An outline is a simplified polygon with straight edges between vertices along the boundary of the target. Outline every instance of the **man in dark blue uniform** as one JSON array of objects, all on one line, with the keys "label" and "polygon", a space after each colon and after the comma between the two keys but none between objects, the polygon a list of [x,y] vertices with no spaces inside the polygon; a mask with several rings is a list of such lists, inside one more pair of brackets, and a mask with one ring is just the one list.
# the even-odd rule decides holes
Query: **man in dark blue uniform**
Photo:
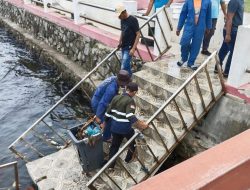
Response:
[{"label": "man in dark blue uniform", "polygon": [[[148,127],[148,126],[145,122],[138,120],[135,114],[136,107],[135,102],[133,98],[137,92],[138,90],[138,85],[135,83],[131,82],[127,85],[126,90],[126,92],[121,95],[118,95],[114,97],[105,114],[107,123],[110,119],[111,121],[112,143],[110,148],[109,159],[113,157],[117,152],[124,138],[128,140],[135,134],[134,130],[132,127],[133,123],[137,128],[144,129]],[[131,142],[125,161],[128,162],[132,159],[133,154],[135,150],[135,142]],[[113,162],[110,166],[110,168],[114,168],[115,162]]]},{"label": "man in dark blue uniform", "polygon": [[[104,116],[107,108],[113,98],[113,97],[117,95],[119,90],[119,87],[123,87],[123,88],[129,83],[130,79],[128,72],[125,70],[120,70],[117,76],[112,76],[104,80],[97,88],[93,96],[91,101],[91,105],[92,109],[96,116],[96,121],[98,124],[102,124],[104,120]],[[110,128],[107,122],[106,124],[103,135],[103,140],[107,140],[111,138]]]}]

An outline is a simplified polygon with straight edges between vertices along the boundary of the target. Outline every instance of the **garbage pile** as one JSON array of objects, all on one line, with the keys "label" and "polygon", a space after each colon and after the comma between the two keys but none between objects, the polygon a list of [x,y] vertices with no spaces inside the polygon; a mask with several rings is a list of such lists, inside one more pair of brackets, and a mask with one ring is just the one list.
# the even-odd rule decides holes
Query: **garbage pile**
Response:
[{"label": "garbage pile", "polygon": [[85,139],[88,140],[88,144],[93,145],[94,145],[95,142],[93,141],[97,138],[93,138],[95,137],[100,134],[101,134],[102,131],[101,130],[100,126],[94,122],[94,118],[89,119],[85,124],[84,122],[84,125],[82,127],[78,128],[77,132],[75,136],[78,139],[76,140],[81,140]]},{"label": "garbage pile", "polygon": [[83,124],[75,126],[68,130],[69,137],[70,137],[76,149],[76,153],[77,153],[79,157],[79,161],[81,165],[83,170],[86,174],[89,172],[99,168],[102,166],[104,158],[103,147],[102,135],[102,131],[99,125],[95,123],[95,118],[92,118]]}]

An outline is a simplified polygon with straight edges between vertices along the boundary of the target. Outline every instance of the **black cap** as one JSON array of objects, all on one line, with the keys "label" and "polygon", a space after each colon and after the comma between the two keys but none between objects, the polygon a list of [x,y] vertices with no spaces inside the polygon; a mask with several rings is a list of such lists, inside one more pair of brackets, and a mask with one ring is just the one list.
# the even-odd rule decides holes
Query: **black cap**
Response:
[{"label": "black cap", "polygon": [[127,89],[131,92],[138,91],[138,85],[136,83],[132,82],[131,81],[128,85],[127,83]]},{"label": "black cap", "polygon": [[117,73],[117,77],[119,84],[119,85],[123,86],[127,85],[130,81],[130,77],[128,71],[124,70],[120,70],[118,74]]}]

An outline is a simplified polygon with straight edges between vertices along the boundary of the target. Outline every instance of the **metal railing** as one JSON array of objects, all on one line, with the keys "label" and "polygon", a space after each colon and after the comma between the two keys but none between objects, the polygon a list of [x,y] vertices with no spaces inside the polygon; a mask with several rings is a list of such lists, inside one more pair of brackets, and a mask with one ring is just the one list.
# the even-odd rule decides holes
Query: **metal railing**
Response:
[{"label": "metal railing", "polygon": [[52,8],[56,10],[64,12],[69,14],[73,14],[74,13],[68,10],[65,10],[63,7],[59,8],[50,4],[49,2],[47,5],[48,8]]},{"label": "metal railing", "polygon": [[35,0],[31,0],[31,3],[35,3],[39,5],[44,5],[43,1]]},{"label": "metal railing", "polygon": [[[115,9],[103,6],[98,5],[96,4],[92,4],[84,2],[79,2],[79,4],[95,8],[102,10],[108,11],[111,12],[115,12]],[[138,15],[134,15],[134,16],[143,20],[147,20],[146,21],[148,20],[147,17],[145,17]]]},{"label": "metal railing", "polygon": [[[4,170],[3,169],[12,167],[14,168],[15,182],[15,189],[18,190],[19,190],[19,180],[18,171],[17,162],[15,161],[16,162],[11,162],[6,164],[0,165],[0,170]],[[10,188],[5,188],[8,189]]]},{"label": "metal railing", "polygon": [[[137,15],[134,15],[135,17],[146,20],[146,22],[140,26],[140,30],[141,38],[145,45],[148,53],[150,57],[151,61],[154,61],[161,57],[171,46],[168,41],[167,35],[161,22],[158,15],[163,12],[167,20],[167,22],[172,32],[173,26],[165,7],[162,7],[150,17],[145,17]],[[147,37],[142,33],[142,29],[147,28],[151,34],[154,34],[154,30],[153,32],[151,25],[149,24],[154,23],[154,25],[159,25],[161,35],[162,35],[166,48],[162,49],[161,49],[159,44],[161,39],[156,39],[155,35],[151,36],[153,42],[157,49],[159,53],[159,55],[158,56],[154,56],[152,52],[152,50],[147,42],[146,38],[148,38],[148,35]],[[92,7],[97,8],[101,10],[107,10],[105,11],[115,12],[115,9],[110,9],[112,8],[105,7],[98,5],[83,2],[79,2],[79,4]],[[115,29],[120,30],[120,28],[111,25],[97,20],[93,18],[91,18],[86,15],[84,15],[80,14],[80,17],[89,20]],[[74,15],[74,12],[69,11],[62,8],[63,7],[59,8],[50,4],[47,4],[47,7],[73,15]],[[139,56],[141,60],[143,60],[141,55],[137,50],[137,56]],[[31,0],[35,2],[38,0]],[[71,2],[73,1],[71,0],[66,0]]]},{"label": "metal railing", "polygon": [[[115,12],[115,9],[114,9],[107,7],[101,6],[96,4],[92,4],[84,2],[78,2],[78,4],[94,8],[101,10],[104,10],[110,12]],[[106,23],[93,18],[88,17],[88,15],[82,15],[81,13],[80,17],[86,19],[84,20],[89,20],[102,25],[107,26],[114,29],[119,30],[120,30],[120,28]],[[58,6],[54,6],[49,3],[47,6],[48,8],[52,8],[56,10],[61,11],[72,15],[75,13],[68,10],[66,10],[61,6],[59,2],[55,2],[61,7],[59,9]],[[134,16],[143,20],[147,20],[149,18],[138,15],[134,15]],[[34,2],[38,2],[36,3],[44,4],[41,2],[36,0],[31,0]],[[67,0],[65,1],[74,2],[71,0]],[[154,20],[151,20],[151,22],[154,22]]]},{"label": "metal railing", "polygon": [[[63,115],[69,115],[74,119],[79,121],[79,123],[82,122],[76,115],[75,110],[72,110],[70,106],[67,106],[67,101],[74,92],[81,89],[90,100],[91,94],[98,84],[99,81],[104,79],[112,73],[114,76],[118,71],[121,64],[120,60],[117,54],[118,48],[116,48],[109,54],[98,64],[80,81],[69,91],[53,106],[32,125],[17,139],[9,146],[9,149],[22,159],[27,162],[37,157],[41,157],[45,156],[47,151],[42,152],[39,148],[41,149],[41,142],[52,149],[54,149],[50,151],[55,151],[67,146],[70,142],[63,136],[63,128],[68,130],[69,126],[63,121],[61,110],[65,110],[66,114]],[[140,27],[140,31],[144,27],[148,25],[151,20],[156,17],[156,19],[161,10],[165,12],[165,9],[161,9],[156,13],[146,22]],[[25,151],[23,147],[28,147],[34,154],[29,158],[22,152]],[[73,99],[76,105],[81,108],[83,106],[75,99]],[[143,60],[139,49],[137,49],[137,55]],[[56,121],[56,126],[60,126],[56,128],[50,123]],[[150,51],[148,47],[147,48],[149,53],[153,61],[153,56]],[[87,88],[81,87],[86,82]],[[87,89],[91,89],[91,92],[87,92],[86,88]],[[47,134],[44,134],[43,130],[47,131]],[[63,108],[59,108],[59,106],[63,106]],[[53,135],[54,139],[50,138]],[[35,140],[30,137],[35,137]],[[61,133],[57,132],[61,130]],[[19,151],[16,149],[20,149]]]},{"label": "metal railing", "polygon": [[[47,154],[41,152],[38,148],[43,149],[41,144],[39,144],[35,147],[37,140],[41,141],[44,144],[57,150],[67,146],[70,142],[61,134],[57,131],[65,131],[62,129],[68,129],[70,124],[65,123],[61,112],[64,111],[64,115],[72,118],[79,123],[82,123],[81,118],[77,118],[77,114],[68,105],[67,101],[69,98],[73,99],[75,105],[82,109],[81,103],[75,98],[70,97],[74,92],[78,90],[82,90],[86,96],[90,100],[91,94],[98,84],[99,81],[104,79],[112,73],[114,75],[117,73],[118,69],[117,65],[120,65],[120,61],[116,53],[118,49],[116,48],[98,64],[83,78],[70,90],[53,106],[33,124],[17,139],[8,147],[13,152],[24,161],[28,162],[34,158],[34,155],[32,158],[28,159],[26,155],[19,151],[15,147],[20,143],[24,143],[25,146],[39,157],[42,157]],[[51,120],[52,116],[57,122],[57,126],[59,125],[61,126],[56,128],[49,123],[53,122]],[[20,145],[19,149],[24,151],[23,148],[25,147]],[[47,129],[48,134],[44,134]],[[50,137],[54,135],[53,139]],[[30,137],[31,133],[33,138]],[[81,86],[84,84],[85,82],[85,86]]]},{"label": "metal railing", "polygon": [[[216,97],[214,90],[208,70],[208,64],[212,59],[217,57],[215,52],[204,62],[178,89],[151,117],[147,122],[151,129],[153,129],[160,140],[159,140],[166,152],[160,157],[155,154],[153,149],[145,142],[145,146],[147,150],[149,155],[151,155],[154,161],[151,166],[151,168],[147,168],[146,166],[138,156],[135,156],[135,160],[141,165],[142,170],[145,174],[143,178],[139,180],[136,180],[136,174],[134,175],[130,173],[126,166],[123,165],[119,158],[122,153],[127,150],[131,143],[132,143],[139,137],[140,133],[135,133],[133,137],[127,141],[124,145],[108,162],[104,167],[100,169],[98,173],[86,184],[91,189],[95,189],[95,183],[97,180],[101,180],[109,186],[113,184],[116,189],[123,189],[118,182],[114,180],[107,170],[112,163],[116,161],[121,166],[119,169],[124,171],[135,184],[139,183],[144,180],[153,175],[161,165],[167,158],[179,143],[185,136],[194,126],[198,124],[202,117],[207,114],[210,109],[215,103],[224,93],[223,89],[224,87],[223,77],[219,63],[216,59],[216,63],[219,73],[219,78],[221,86],[222,87],[220,92]],[[162,114],[165,119],[166,124],[170,129],[175,140],[175,143],[169,147],[163,138],[164,134],[160,133],[156,124],[157,117]],[[184,93],[189,104],[193,119],[192,123],[188,126],[184,119],[184,117],[177,103],[177,97],[182,93]],[[171,105],[174,106],[177,113],[182,124],[182,128],[186,131],[180,136],[176,135],[176,131],[171,122],[166,111],[166,107]],[[203,97],[197,76],[202,72],[205,72],[206,77],[210,91],[212,97],[210,103],[206,105]],[[196,112],[187,89],[191,83],[195,85],[203,108],[203,112],[198,116]],[[102,180],[103,175],[107,177],[106,180]],[[108,180],[110,183],[107,183]]]},{"label": "metal railing", "polygon": [[163,27],[159,19],[158,15],[163,12],[167,20],[169,26],[172,32],[173,28],[173,26],[168,14],[164,5],[162,8],[161,8],[151,16],[150,17],[142,26],[140,26],[141,39],[145,39],[145,37],[142,32],[142,30],[144,27],[148,27],[150,31],[151,34],[155,33],[151,30],[150,23],[151,21],[156,19],[156,23],[158,24],[162,35],[166,46],[166,47],[163,51],[159,46],[159,40],[161,39],[156,39],[154,35],[152,35],[154,43],[156,44],[157,49],[159,53],[159,56],[155,57],[151,52],[151,51],[147,42],[145,40],[145,45],[152,61],[154,61],[158,59],[171,48],[171,46],[168,42],[167,39],[167,35],[163,29]]}]

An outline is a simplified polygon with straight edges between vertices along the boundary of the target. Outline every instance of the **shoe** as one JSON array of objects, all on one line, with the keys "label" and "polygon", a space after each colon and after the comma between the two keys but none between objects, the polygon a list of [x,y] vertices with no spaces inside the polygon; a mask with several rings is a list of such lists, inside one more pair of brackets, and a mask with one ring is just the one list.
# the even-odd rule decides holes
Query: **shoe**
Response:
[{"label": "shoe", "polygon": [[135,151],[132,155],[128,156],[126,156],[125,161],[127,164],[128,164],[134,161],[135,157]]},{"label": "shoe", "polygon": [[211,54],[208,50],[203,50],[202,49],[201,54],[208,56],[212,55]]},{"label": "shoe", "polygon": [[177,64],[179,67],[187,65],[186,64],[186,62],[185,62],[181,60],[182,61],[178,61]]},{"label": "shoe", "polygon": [[196,64],[192,64],[194,65],[188,65],[188,67],[194,71],[198,69],[197,68],[200,66]]}]

